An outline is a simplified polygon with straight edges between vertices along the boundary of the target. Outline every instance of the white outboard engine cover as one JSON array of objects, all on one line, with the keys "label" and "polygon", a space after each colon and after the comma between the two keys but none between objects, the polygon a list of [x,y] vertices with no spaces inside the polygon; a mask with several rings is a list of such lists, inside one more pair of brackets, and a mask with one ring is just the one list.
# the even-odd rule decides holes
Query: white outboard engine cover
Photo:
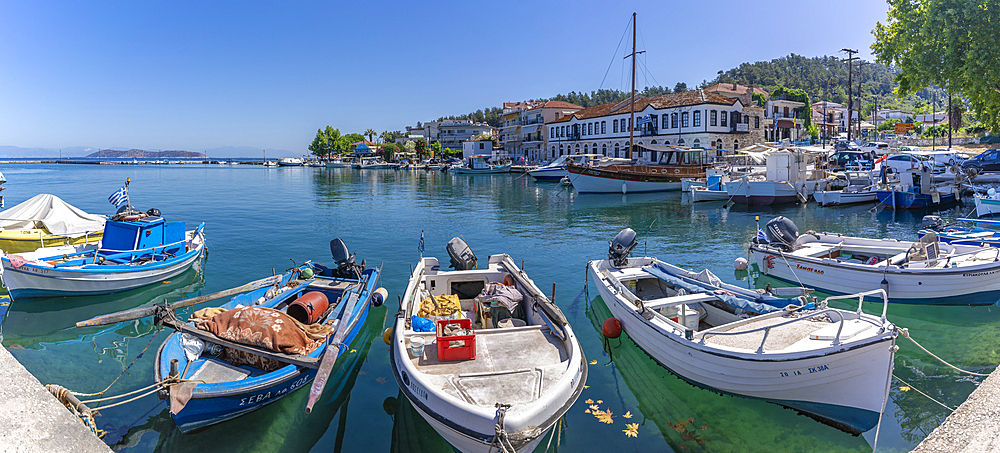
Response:
[{"label": "white outboard engine cover", "polygon": [[448,242],[447,247],[447,252],[451,261],[451,267],[457,270],[471,270],[476,268],[477,264],[477,258],[469,246],[461,238],[455,237]]},{"label": "white outboard engine cover", "polygon": [[798,237],[799,233],[797,226],[789,219],[783,216],[778,216],[767,223],[765,227],[766,234],[770,243],[790,251],[792,245]]},{"label": "white outboard engine cover", "polygon": [[627,262],[628,255],[637,244],[636,237],[636,233],[631,228],[625,228],[618,233],[613,240],[609,242],[609,247],[608,256],[615,266],[624,266]]}]

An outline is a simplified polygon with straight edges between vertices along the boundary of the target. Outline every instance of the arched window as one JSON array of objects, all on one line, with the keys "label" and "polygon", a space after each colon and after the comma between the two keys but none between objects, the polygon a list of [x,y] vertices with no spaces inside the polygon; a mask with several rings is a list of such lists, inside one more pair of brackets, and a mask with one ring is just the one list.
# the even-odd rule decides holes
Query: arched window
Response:
[{"label": "arched window", "polygon": [[697,110],[693,112],[693,127],[700,127],[701,121],[701,110]]},{"label": "arched window", "polygon": [[685,144],[685,140],[682,138],[683,139],[679,139],[678,144],[679,146],[683,146]]},{"label": "arched window", "polygon": [[620,157],[619,155],[620,149],[619,151],[619,147],[616,143],[614,150],[614,156],[615,158],[619,158]]},{"label": "arched window", "polygon": [[559,150],[559,156],[563,156],[564,154],[563,144],[562,146],[560,143]]},{"label": "arched window", "polygon": [[589,145],[584,145],[583,152],[584,150],[584,154],[589,154]]},{"label": "arched window", "polygon": [[655,140],[651,140],[650,144],[657,144],[657,141]]},{"label": "arched window", "polygon": [[677,129],[678,125],[678,114],[674,112],[671,116],[671,128]]},{"label": "arched window", "polygon": [[580,146],[578,143],[576,146],[576,150],[575,152],[576,154],[580,154]]},{"label": "arched window", "polygon": [[737,139],[734,143],[733,147],[734,151],[738,150],[739,148],[739,144]]},{"label": "arched window", "polygon": [[682,112],[681,117],[681,127],[684,128],[689,127],[689,112]]},{"label": "arched window", "polygon": [[601,124],[601,134],[606,134],[606,121],[602,121]]},{"label": "arched window", "polygon": [[607,156],[607,144],[603,144],[602,143],[601,150],[603,156]]},{"label": "arched window", "polygon": [[661,128],[664,129],[668,129],[668,116],[667,114],[663,114],[662,119],[662,124]]},{"label": "arched window", "polygon": [[552,154],[550,154],[554,157],[556,154],[556,149],[554,145],[553,145],[551,149],[552,150]]},{"label": "arched window", "polygon": [[693,148],[701,148],[700,139],[695,139],[693,142]]}]

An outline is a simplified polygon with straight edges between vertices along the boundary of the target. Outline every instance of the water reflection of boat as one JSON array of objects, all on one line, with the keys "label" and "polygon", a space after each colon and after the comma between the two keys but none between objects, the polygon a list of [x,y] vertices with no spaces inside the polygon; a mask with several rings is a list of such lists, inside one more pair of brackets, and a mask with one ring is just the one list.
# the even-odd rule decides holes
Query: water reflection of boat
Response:
[{"label": "water reflection of boat", "polygon": [[[358,431],[348,432],[348,421],[350,396],[365,363],[374,340],[380,337],[387,310],[384,306],[370,308],[369,316],[353,343],[354,350],[348,350],[337,359],[322,398],[308,415],[303,411],[309,392],[296,392],[281,400],[233,420],[221,423],[190,434],[183,434],[176,428],[167,407],[144,423],[130,428],[118,445],[132,445],[148,441],[141,438],[151,431],[160,435],[155,445],[145,449],[164,452],[217,451],[257,451],[298,452],[313,449],[323,438],[332,441],[319,449],[334,451],[351,451],[342,447],[346,437],[359,435]],[[331,423],[335,418],[339,418],[339,423]]]},{"label": "water reflection of boat", "polygon": [[165,282],[121,293],[80,298],[59,298],[37,299],[27,303],[13,302],[3,325],[4,343],[9,346],[14,345],[30,348],[40,343],[58,343],[66,341],[75,341],[103,330],[110,330],[114,326],[74,328],[74,324],[78,321],[106,313],[128,309],[163,301],[174,302],[204,287],[204,277],[201,271],[203,260],[199,260],[192,268]]},{"label": "water reflection of boat", "polygon": [[[723,395],[694,387],[683,380],[673,375],[634,344],[627,334],[622,333],[620,340],[610,340],[610,352],[614,367],[639,404],[633,419],[641,423],[639,437],[643,437],[644,427],[651,425],[645,421],[652,421],[672,451],[771,451],[764,443],[754,445],[747,440],[759,438],[764,432],[770,438],[778,438],[791,451],[810,451],[820,444],[830,451],[858,451],[870,448],[863,438],[848,434],[776,405],[762,401]],[[589,304],[587,316],[596,332],[600,334],[603,321],[613,316],[600,298],[596,296]]]},{"label": "water reflection of boat", "polygon": [[404,394],[400,391],[396,397],[388,397],[382,406],[393,419],[390,451],[394,453],[416,453],[435,452],[450,453],[455,450],[435,431],[411,404]]}]

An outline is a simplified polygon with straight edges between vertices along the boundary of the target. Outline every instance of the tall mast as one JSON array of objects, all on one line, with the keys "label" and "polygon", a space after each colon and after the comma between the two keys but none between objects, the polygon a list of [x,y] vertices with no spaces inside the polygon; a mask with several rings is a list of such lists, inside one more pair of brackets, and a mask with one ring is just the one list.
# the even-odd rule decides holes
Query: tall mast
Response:
[{"label": "tall mast", "polygon": [[634,148],[634,140],[635,118],[634,114],[635,88],[635,67],[636,45],[636,13],[633,11],[633,51],[631,55],[632,59],[632,77],[631,84],[630,121],[630,139],[629,143],[630,145],[628,153],[625,158],[632,159],[632,151]]}]

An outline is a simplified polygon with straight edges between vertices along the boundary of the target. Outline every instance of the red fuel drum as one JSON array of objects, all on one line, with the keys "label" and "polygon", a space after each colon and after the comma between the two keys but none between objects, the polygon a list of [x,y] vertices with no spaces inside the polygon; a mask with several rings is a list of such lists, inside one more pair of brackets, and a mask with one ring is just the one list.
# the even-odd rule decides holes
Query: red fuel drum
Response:
[{"label": "red fuel drum", "polygon": [[304,294],[288,306],[286,313],[291,317],[306,325],[314,323],[325,313],[329,305],[328,297],[321,292],[313,291]]}]

